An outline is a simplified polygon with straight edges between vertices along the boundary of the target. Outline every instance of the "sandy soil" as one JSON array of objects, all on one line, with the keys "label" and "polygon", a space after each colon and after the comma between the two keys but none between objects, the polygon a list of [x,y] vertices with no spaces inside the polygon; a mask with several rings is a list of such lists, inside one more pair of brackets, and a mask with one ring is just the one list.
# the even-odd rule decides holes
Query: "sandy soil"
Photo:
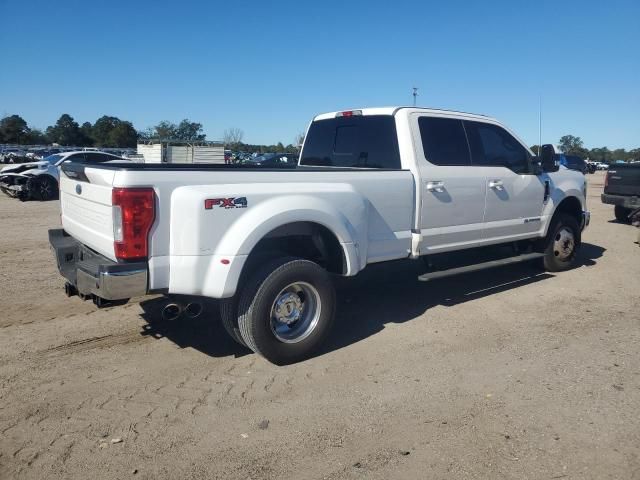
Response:
[{"label": "sandy soil", "polygon": [[214,303],[208,305],[203,319],[153,324],[165,299],[156,297],[101,311],[77,298],[66,299],[47,244],[47,229],[59,225],[58,203],[21,202],[0,196],[0,478],[56,479],[81,478],[219,478],[244,479],[275,478],[316,479],[397,478],[640,479],[640,252],[634,227],[613,222],[613,210],[599,202],[603,175],[589,175],[592,225],[585,233],[579,268],[557,275],[545,274],[531,265],[521,265],[424,284],[417,281],[419,262],[401,262],[373,267],[354,280],[338,280],[339,302],[337,325],[328,348],[314,359],[288,367],[276,367],[234,344],[222,331]]}]

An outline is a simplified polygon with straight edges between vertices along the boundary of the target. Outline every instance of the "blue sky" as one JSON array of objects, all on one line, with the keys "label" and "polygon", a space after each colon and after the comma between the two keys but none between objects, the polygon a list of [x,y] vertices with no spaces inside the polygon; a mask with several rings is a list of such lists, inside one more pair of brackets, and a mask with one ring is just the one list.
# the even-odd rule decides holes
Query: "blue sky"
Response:
[{"label": "blue sky", "polygon": [[640,147],[640,1],[426,1],[224,1],[174,1],[112,0],[58,1],[0,0],[0,115],[19,113],[34,127],[45,128],[66,112],[79,122],[94,121],[104,113],[131,121],[140,130],[164,120],[177,122],[184,118],[202,122],[209,139],[220,139],[225,128],[240,127],[247,143],[291,143],[314,114],[353,107],[411,104],[411,86],[419,87],[419,105],[489,114],[505,122],[530,144],[538,143],[538,98],[543,101],[543,142],[555,143],[565,133],[581,136],[587,146]]}]

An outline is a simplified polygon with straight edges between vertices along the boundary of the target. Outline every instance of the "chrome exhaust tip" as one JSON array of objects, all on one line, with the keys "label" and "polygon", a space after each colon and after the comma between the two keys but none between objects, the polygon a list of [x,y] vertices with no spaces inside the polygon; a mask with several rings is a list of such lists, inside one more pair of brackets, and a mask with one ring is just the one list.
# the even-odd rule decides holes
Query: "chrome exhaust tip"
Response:
[{"label": "chrome exhaust tip", "polygon": [[162,315],[163,320],[168,321],[172,321],[178,319],[182,313],[182,308],[179,304],[173,303],[169,303],[163,308]]},{"label": "chrome exhaust tip", "polygon": [[198,318],[202,314],[204,309],[202,304],[198,302],[191,302],[186,305],[185,309],[185,313],[186,313],[188,317],[193,319]]}]

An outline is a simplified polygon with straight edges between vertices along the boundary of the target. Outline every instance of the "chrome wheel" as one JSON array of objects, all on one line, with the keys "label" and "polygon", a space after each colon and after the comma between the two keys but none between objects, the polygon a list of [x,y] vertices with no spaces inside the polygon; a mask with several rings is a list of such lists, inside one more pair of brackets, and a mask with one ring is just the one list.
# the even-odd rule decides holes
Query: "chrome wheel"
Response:
[{"label": "chrome wheel", "polygon": [[575,239],[573,231],[567,227],[562,227],[555,235],[553,247],[554,256],[561,260],[566,260],[572,256],[575,249]]},{"label": "chrome wheel", "polygon": [[307,282],[296,282],[290,284],[280,291],[272,305],[270,322],[272,331],[276,338],[285,343],[297,343],[308,337],[317,326],[321,311],[321,304],[320,295],[316,288]]}]

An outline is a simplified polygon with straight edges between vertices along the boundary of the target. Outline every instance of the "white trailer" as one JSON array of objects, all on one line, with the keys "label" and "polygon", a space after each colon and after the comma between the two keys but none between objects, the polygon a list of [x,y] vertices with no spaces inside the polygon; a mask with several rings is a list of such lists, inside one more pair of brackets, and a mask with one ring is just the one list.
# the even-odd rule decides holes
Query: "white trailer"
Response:
[{"label": "white trailer", "polygon": [[137,152],[144,156],[144,163],[201,163],[224,164],[224,145],[220,142],[203,142],[199,143],[169,142],[159,141],[155,142],[140,143],[137,147]]}]

